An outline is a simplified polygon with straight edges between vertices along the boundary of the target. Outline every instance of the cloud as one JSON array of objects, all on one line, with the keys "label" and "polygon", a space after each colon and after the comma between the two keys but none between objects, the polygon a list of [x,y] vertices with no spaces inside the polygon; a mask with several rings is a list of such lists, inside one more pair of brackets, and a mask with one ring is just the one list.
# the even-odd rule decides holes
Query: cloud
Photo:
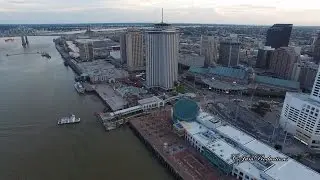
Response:
[{"label": "cloud", "polygon": [[23,0],[11,0],[7,2],[10,4],[22,4],[29,3]]},{"label": "cloud", "polygon": [[[33,23],[86,22],[155,22],[160,21],[161,15],[161,8],[164,8],[165,16],[165,20],[169,22],[198,23],[224,23],[247,24],[270,24],[284,22],[305,25],[316,25],[320,24],[320,19],[316,18],[320,16],[320,1],[316,0],[293,1],[291,0],[230,0],[53,0],[0,0],[0,23]],[[318,9],[312,7],[319,7]]]}]

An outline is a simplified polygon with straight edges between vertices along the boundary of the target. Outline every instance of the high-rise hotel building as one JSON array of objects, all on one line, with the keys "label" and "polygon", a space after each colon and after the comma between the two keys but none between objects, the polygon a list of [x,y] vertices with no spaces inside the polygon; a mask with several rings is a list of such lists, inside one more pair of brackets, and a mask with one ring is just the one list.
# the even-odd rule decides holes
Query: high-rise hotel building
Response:
[{"label": "high-rise hotel building", "polygon": [[141,31],[136,29],[129,29],[126,35],[126,54],[127,60],[126,59],[127,64],[127,67],[129,71],[134,71],[145,70],[144,58],[143,53],[143,35]]},{"label": "high-rise hotel building", "polygon": [[212,36],[206,36],[202,35],[201,38],[201,43],[200,54],[205,57],[205,61],[204,64],[207,68],[207,66],[212,66],[216,65],[218,58],[218,39]]},{"label": "high-rise hotel building", "polygon": [[174,89],[174,84],[178,79],[178,68],[179,36],[178,31],[168,24],[164,23],[158,23],[160,24],[155,24],[154,28],[146,31],[146,37],[145,41],[146,45],[146,80],[147,86],[151,88],[154,87],[158,87],[167,90]]},{"label": "high-rise hotel building", "polygon": [[282,111],[280,118],[280,126],[293,135],[297,139],[306,144],[307,144],[310,149],[320,152],[320,67],[317,73],[311,94],[293,93],[287,92]]}]

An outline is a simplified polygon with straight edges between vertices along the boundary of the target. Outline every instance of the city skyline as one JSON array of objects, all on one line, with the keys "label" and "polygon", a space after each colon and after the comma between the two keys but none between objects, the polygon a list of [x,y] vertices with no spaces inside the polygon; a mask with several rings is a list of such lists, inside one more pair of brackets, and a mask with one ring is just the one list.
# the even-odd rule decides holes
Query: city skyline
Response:
[{"label": "city skyline", "polygon": [[175,0],[171,1],[163,0],[135,0],[128,2],[124,0],[91,0],[93,1],[83,0],[78,1],[72,0],[67,2],[59,0],[53,2],[48,0],[0,0],[1,5],[0,10],[0,24],[18,24],[23,23],[27,24],[44,23],[76,23],[129,22],[140,22],[153,23],[161,21],[161,8],[165,8],[165,22],[174,23],[192,23],[215,24],[249,24],[270,25],[276,23],[291,23],[297,25],[320,25],[320,20],[316,18],[320,15],[320,3],[316,0],[308,0],[301,2],[286,0],[262,0],[258,1],[250,0],[243,0],[240,2],[233,0],[226,1],[220,0],[211,1],[207,0]]}]

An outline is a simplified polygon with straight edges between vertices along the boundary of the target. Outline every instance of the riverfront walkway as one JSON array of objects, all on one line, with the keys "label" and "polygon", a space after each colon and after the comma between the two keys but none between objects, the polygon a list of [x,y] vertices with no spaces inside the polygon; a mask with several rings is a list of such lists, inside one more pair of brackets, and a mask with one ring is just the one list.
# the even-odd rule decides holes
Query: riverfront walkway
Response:
[{"label": "riverfront walkway", "polygon": [[160,160],[178,179],[191,180],[231,180],[235,178],[221,174],[220,170],[215,169],[210,165],[208,161],[198,153],[191,147],[187,145],[183,138],[179,138],[172,130],[171,122],[171,112],[170,108],[165,108],[165,109],[153,111],[151,114],[133,119],[129,121],[130,126],[140,138],[153,152]]}]

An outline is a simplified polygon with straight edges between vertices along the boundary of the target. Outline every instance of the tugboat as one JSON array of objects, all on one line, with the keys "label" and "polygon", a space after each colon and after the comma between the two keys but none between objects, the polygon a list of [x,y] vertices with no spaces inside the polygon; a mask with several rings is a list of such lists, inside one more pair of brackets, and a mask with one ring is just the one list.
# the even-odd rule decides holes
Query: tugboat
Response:
[{"label": "tugboat", "polygon": [[58,125],[69,124],[79,123],[80,122],[80,118],[76,118],[74,114],[72,114],[68,117],[64,117],[59,120],[58,121],[57,123]]},{"label": "tugboat", "polygon": [[84,94],[85,93],[85,89],[81,83],[80,82],[76,82],[74,85],[74,86],[78,93]]},{"label": "tugboat", "polygon": [[43,57],[47,57],[45,58],[51,59],[51,57],[48,53],[44,52],[42,52],[41,55]]},{"label": "tugboat", "polygon": [[9,39],[5,39],[5,42],[13,42],[15,40],[12,38],[7,38]]}]

